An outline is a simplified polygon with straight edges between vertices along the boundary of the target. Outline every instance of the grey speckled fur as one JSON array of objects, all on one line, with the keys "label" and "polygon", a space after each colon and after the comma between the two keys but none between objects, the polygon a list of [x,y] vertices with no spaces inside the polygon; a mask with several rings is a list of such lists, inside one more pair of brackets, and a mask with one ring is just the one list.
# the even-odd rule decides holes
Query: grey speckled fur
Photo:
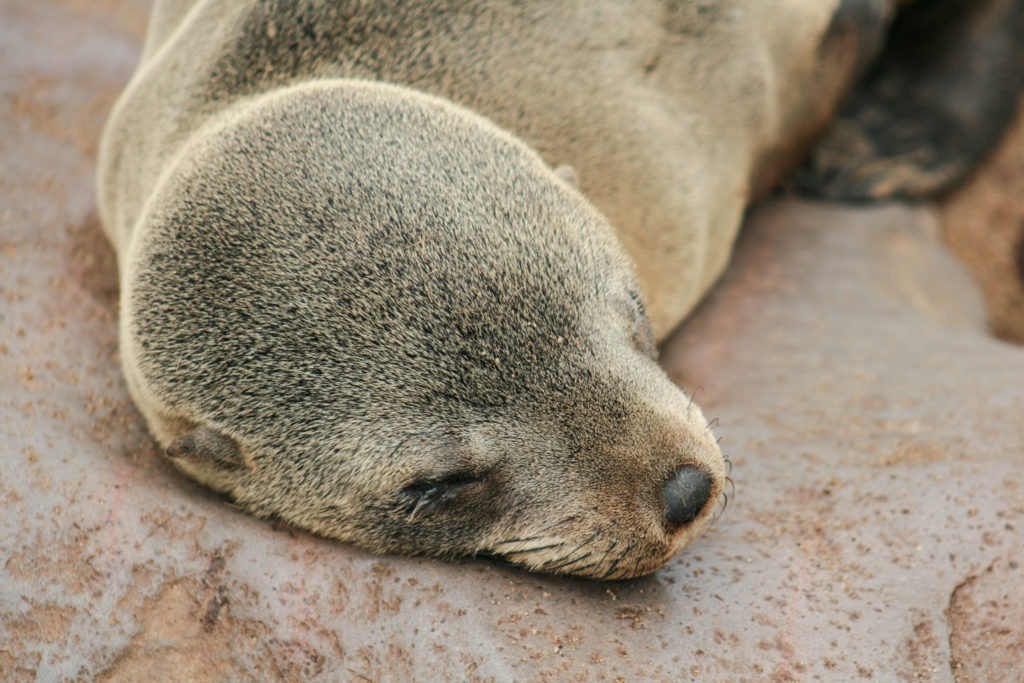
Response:
[{"label": "grey speckled fur", "polygon": [[[652,571],[707,527],[726,480],[724,461],[700,410],[657,367],[653,344],[681,320],[724,268],[745,205],[775,182],[828,119],[855,71],[864,42],[832,24],[837,2],[500,2],[207,2],[157,2],[141,66],[111,117],[102,145],[100,191],[103,222],[118,251],[122,282],[122,352],[129,388],[156,436],[183,470],[251,510],[381,552],[498,556],[532,570],[622,579]],[[666,521],[664,483],[686,466],[710,478],[710,497],[686,524]],[[575,167],[579,189],[554,171],[560,163]]]}]

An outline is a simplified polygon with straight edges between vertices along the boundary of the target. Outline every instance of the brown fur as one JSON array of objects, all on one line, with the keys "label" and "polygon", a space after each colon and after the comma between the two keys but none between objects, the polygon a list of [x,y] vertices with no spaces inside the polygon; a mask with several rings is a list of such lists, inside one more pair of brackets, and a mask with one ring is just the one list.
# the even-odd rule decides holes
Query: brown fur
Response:
[{"label": "brown fur", "polygon": [[[725,267],[746,203],[776,182],[830,117],[872,40],[835,29],[836,1],[541,2],[200,2],[158,2],[141,66],[110,119],[101,154],[101,212],[119,256],[122,284],[121,349],[130,390],[156,436],[183,470],[256,512],[375,550],[452,556],[488,554],[537,570],[617,579],[651,572],[707,527],[726,478],[723,459],[701,411],[657,367],[653,345],[687,314]],[[681,468],[699,472],[711,482],[691,521],[667,521],[665,486]]]}]

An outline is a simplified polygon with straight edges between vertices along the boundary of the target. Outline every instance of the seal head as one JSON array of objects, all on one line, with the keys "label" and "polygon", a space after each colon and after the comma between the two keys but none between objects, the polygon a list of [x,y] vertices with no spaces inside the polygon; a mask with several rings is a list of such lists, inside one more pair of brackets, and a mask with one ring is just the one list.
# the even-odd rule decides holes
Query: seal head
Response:
[{"label": "seal head", "polygon": [[628,578],[653,571],[707,526],[725,481],[724,461],[699,408],[661,371],[632,267],[605,219],[528,147],[482,118],[442,100],[391,85],[324,79],[242,101],[195,136],[164,175],[133,234],[124,280],[122,346],[129,385],[155,433],[182,469],[250,510],[377,551],[456,557],[486,554],[532,570],[602,578]]}]

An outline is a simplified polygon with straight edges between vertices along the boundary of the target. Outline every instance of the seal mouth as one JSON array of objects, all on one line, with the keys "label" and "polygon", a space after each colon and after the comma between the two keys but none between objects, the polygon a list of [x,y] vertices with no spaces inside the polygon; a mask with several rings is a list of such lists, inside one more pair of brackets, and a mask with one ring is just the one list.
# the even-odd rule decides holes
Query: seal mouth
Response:
[{"label": "seal mouth", "polygon": [[582,542],[574,543],[562,538],[544,535],[506,540],[497,543],[491,548],[477,552],[476,556],[527,571],[554,574],[564,574],[584,576],[591,578],[604,578],[593,575],[593,571],[603,563],[607,554],[599,552],[593,545],[602,535],[602,531],[595,531],[590,537]]},{"label": "seal mouth", "polygon": [[591,568],[597,566],[597,561],[576,566],[571,566],[589,558],[589,554],[576,560],[568,560],[560,566],[555,564],[538,568],[524,562],[515,560],[511,556],[491,551],[478,551],[474,557],[503,567],[531,573],[543,573],[591,579],[597,578],[583,573]]},{"label": "seal mouth", "polygon": [[651,573],[663,565],[677,553],[675,547],[663,554],[640,557],[631,557],[637,549],[637,544],[628,543],[620,547],[614,543],[603,551],[569,552],[538,563],[524,559],[518,559],[515,555],[492,551],[479,551],[475,556],[502,566],[528,572],[567,576],[600,581],[616,581],[637,578]]},{"label": "seal mouth", "polygon": [[[565,575],[601,581],[630,579],[652,573],[670,560],[694,537],[705,531],[711,520],[706,504],[689,524],[678,525],[675,531],[667,534],[662,530],[630,535],[623,529],[616,529],[616,533],[605,527],[571,537],[548,533],[499,541],[475,552],[474,556],[500,565],[537,573]],[[571,524],[571,518],[560,522],[557,526]],[[720,497],[714,491],[714,500]]]},{"label": "seal mouth", "polygon": [[602,564],[600,560],[594,560],[590,553],[578,558],[568,558],[561,562],[551,561],[537,565],[513,559],[506,555],[490,552],[477,553],[477,557],[503,566],[531,573],[540,573],[601,581],[624,580],[634,578],[649,573],[659,566],[664,562],[655,562],[651,569],[634,573],[628,571],[615,562],[605,571],[599,571]]}]

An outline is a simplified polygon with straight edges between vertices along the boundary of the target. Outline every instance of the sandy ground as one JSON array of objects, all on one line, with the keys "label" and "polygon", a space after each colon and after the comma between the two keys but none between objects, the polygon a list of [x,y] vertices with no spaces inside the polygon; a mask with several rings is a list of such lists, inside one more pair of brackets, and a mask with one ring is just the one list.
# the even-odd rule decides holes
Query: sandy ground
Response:
[{"label": "sandy ground", "polygon": [[649,578],[614,585],[532,576],[482,562],[451,564],[405,557],[380,557],[250,517],[178,475],[160,455],[128,397],[117,362],[115,264],[95,218],[94,165],[99,128],[136,60],[149,3],[140,0],[78,1],[9,0],[0,11],[0,499],[0,680],[136,681],[301,680],[1024,681],[1024,350],[989,337],[979,294],[939,242],[941,215],[949,242],[977,274],[989,298],[992,324],[1005,337],[1021,338],[1019,254],[1024,176],[1024,123],[971,183],[940,207],[838,207],[787,200],[763,206],[750,220],[728,273],[699,311],[664,348],[663,365],[718,420],[737,489],[712,531]]}]

